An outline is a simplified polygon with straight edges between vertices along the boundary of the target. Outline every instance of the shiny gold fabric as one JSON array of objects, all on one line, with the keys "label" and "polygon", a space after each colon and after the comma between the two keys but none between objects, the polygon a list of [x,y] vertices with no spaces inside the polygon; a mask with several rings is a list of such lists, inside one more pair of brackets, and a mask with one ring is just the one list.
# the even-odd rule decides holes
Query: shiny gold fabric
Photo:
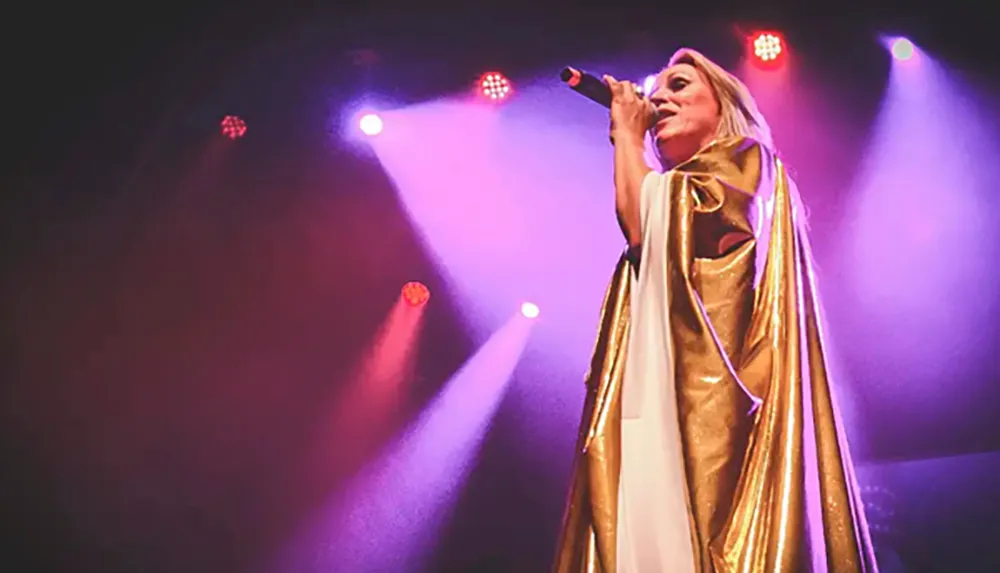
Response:
[{"label": "shiny gold fabric", "polygon": [[[794,213],[795,197],[781,163],[753,140],[733,139],[714,143],[677,169],[669,187],[671,205],[667,253],[671,298],[669,319],[675,352],[674,366],[697,570],[701,573],[809,572],[871,572],[877,570],[844,433],[831,396],[805,229]],[[607,290],[587,385],[587,393],[568,503],[553,571],[557,573],[616,573],[617,492],[621,453],[621,390],[629,333],[629,297],[635,275],[633,262],[623,255]],[[823,518],[807,522],[807,506]]]}]

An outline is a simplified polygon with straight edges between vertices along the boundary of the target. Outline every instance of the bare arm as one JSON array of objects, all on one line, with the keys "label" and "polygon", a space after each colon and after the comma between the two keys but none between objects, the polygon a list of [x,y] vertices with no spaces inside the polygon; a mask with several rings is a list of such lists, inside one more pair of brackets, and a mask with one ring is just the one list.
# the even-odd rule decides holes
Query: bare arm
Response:
[{"label": "bare arm", "polygon": [[641,186],[647,174],[651,172],[644,159],[644,145],[642,137],[618,132],[615,136],[614,171],[616,210],[620,227],[630,247],[639,246],[642,240],[640,214]]},{"label": "bare arm", "polygon": [[654,116],[654,110],[650,102],[640,95],[634,85],[627,81],[619,81],[610,76],[603,76],[612,94],[610,136],[615,145],[614,158],[614,174],[617,218],[622,231],[630,247],[640,246],[642,239],[640,210],[641,200],[641,188],[645,177],[651,170],[646,164],[644,158],[644,136]]}]

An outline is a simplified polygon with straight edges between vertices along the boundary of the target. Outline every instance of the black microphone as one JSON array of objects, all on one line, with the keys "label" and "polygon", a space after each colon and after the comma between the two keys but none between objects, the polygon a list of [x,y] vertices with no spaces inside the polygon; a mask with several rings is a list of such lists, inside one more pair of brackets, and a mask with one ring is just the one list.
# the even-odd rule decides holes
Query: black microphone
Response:
[{"label": "black microphone", "polygon": [[[589,73],[567,66],[560,73],[560,79],[576,92],[601,105],[606,108],[611,109],[612,96],[610,88],[604,81]],[[636,94],[640,97],[645,97],[637,85]],[[614,144],[614,138],[610,137],[611,143]],[[653,122],[656,118],[655,113],[654,112]]]},{"label": "black microphone", "polygon": [[611,108],[612,95],[609,86],[597,77],[589,73],[567,66],[559,74],[561,80],[569,87],[578,93],[607,108]]}]

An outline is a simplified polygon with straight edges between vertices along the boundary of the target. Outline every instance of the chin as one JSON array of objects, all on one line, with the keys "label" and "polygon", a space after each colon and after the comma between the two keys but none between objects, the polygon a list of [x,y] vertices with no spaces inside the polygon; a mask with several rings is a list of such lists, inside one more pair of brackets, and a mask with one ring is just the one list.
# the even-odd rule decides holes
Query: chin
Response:
[{"label": "chin", "polygon": [[657,149],[658,155],[665,164],[672,167],[685,161],[691,157],[694,153],[689,153],[685,150],[679,149],[675,146],[660,144],[658,141]]}]

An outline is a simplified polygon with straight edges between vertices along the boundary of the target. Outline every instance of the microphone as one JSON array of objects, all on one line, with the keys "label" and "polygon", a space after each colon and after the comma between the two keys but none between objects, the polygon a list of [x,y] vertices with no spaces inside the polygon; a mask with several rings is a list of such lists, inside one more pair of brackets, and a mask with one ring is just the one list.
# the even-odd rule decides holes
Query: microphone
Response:
[{"label": "microphone", "polygon": [[[568,66],[563,68],[559,75],[561,80],[578,93],[607,108],[611,108],[612,95],[609,86],[602,80],[590,73]],[[638,85],[635,88],[636,94],[640,97],[645,97]]]},{"label": "microphone", "polygon": [[[612,96],[610,88],[606,83],[592,74],[567,66],[562,69],[559,75],[561,80],[573,90],[606,108],[611,109]],[[640,88],[636,85],[636,96],[645,97]],[[657,116],[654,110],[653,119],[654,123]],[[613,135],[609,140],[614,144]]]},{"label": "microphone", "polygon": [[567,66],[559,74],[561,80],[569,87],[578,93],[599,104],[607,108],[611,108],[612,95],[610,89],[607,84],[597,77],[589,73]]}]

